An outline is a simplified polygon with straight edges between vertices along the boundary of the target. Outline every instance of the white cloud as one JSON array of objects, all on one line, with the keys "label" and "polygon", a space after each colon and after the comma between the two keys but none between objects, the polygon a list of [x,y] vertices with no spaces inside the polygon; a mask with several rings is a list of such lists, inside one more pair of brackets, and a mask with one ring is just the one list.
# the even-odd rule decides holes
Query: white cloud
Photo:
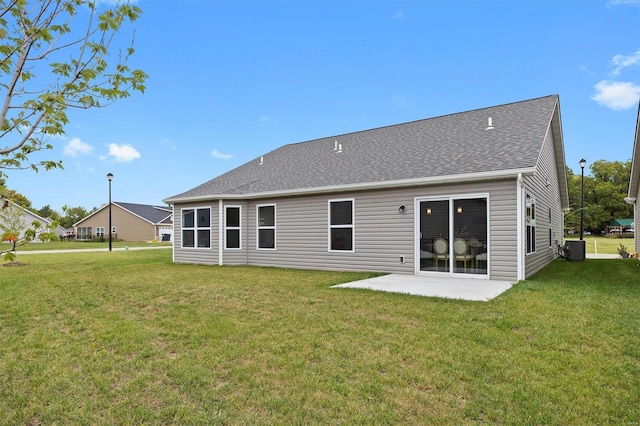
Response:
[{"label": "white cloud", "polygon": [[130,162],[136,159],[140,159],[140,154],[134,147],[129,144],[118,145],[112,142],[109,146],[109,155],[117,162]]},{"label": "white cloud", "polygon": [[228,159],[232,158],[232,155],[228,154],[224,154],[220,152],[216,149],[214,149],[211,153],[211,154],[214,158],[223,159]]},{"label": "white cloud", "polygon": [[393,16],[394,19],[398,20],[402,20],[406,18],[406,16],[404,12],[402,11],[397,11]]},{"label": "white cloud", "polygon": [[636,106],[640,97],[640,86],[630,82],[620,82],[605,80],[598,82],[594,87],[596,93],[591,96],[591,99],[602,105],[614,110],[622,110]]},{"label": "white cloud", "polygon": [[74,157],[91,154],[93,150],[92,146],[88,144],[83,142],[78,138],[73,138],[65,145],[63,150],[63,154],[67,156]]},{"label": "white cloud", "polygon": [[626,5],[633,4],[640,4],[640,0],[612,0],[607,3],[608,6],[611,6]]},{"label": "white cloud", "polygon": [[265,123],[273,125],[279,125],[278,121],[270,117],[265,115],[261,115],[260,117],[259,115],[259,122],[261,123]]},{"label": "white cloud", "polygon": [[640,65],[640,49],[631,55],[625,56],[627,55],[615,55],[611,62],[615,67],[612,73],[615,76],[619,75],[623,69],[636,65]]}]

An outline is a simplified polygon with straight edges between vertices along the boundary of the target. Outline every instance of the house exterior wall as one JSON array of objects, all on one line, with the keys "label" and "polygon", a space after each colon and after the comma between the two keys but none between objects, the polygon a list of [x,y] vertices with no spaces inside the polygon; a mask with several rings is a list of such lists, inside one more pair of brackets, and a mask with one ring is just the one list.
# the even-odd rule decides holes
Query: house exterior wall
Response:
[{"label": "house exterior wall", "polygon": [[[173,239],[174,243],[173,258],[175,263],[190,263],[216,265],[219,264],[219,229],[220,219],[219,210],[220,204],[217,199],[212,201],[175,205],[173,217],[174,231]],[[192,208],[210,208],[211,214],[211,237],[210,248],[182,248],[182,210]]]},{"label": "house exterior wall", "polygon": [[[113,203],[111,210],[112,220],[112,226],[116,227],[116,232],[118,240],[131,241],[145,241],[157,238],[155,225],[134,215]],[[91,227],[93,236],[96,232],[96,227],[104,227],[105,231],[105,238],[108,238],[109,232],[109,211],[108,207],[99,211],[80,222],[76,224],[76,228],[81,227]]]},{"label": "house exterior wall", "polygon": [[[557,245],[563,243],[564,235],[564,217],[561,206],[559,177],[557,173],[556,158],[552,133],[548,132],[542,147],[535,174],[531,176],[524,177],[525,190],[534,195],[536,199],[536,251],[530,254],[525,254],[525,277],[529,277],[557,258]],[[551,230],[551,242],[549,236],[549,230]]]},{"label": "house exterior wall", "polygon": [[634,209],[634,253],[640,253],[640,231],[638,227],[640,215],[640,185],[636,194],[635,193],[636,200],[633,205]]},{"label": "house exterior wall", "polygon": [[[204,203],[178,204],[174,205],[174,261],[180,263],[220,264],[219,249],[225,245],[218,237],[225,232],[218,219],[225,206],[241,206],[242,228],[242,249],[222,249],[222,264],[267,266],[346,271],[359,270],[406,274],[415,274],[415,255],[414,202],[415,198],[472,194],[487,194],[490,208],[489,221],[489,257],[490,279],[517,280],[517,227],[516,212],[517,186],[515,178],[506,180],[418,187],[264,199],[243,201],[223,200],[221,209],[217,200]],[[355,250],[351,252],[334,252],[328,250],[329,228],[328,218],[329,200],[354,199],[355,213]],[[210,249],[181,248],[181,208],[210,206],[212,214],[212,240]],[[261,250],[256,247],[257,227],[256,223],[257,205],[274,204],[276,208],[276,250]],[[399,205],[407,206],[405,213],[398,213]],[[404,264],[399,260],[402,255],[405,260]]]}]

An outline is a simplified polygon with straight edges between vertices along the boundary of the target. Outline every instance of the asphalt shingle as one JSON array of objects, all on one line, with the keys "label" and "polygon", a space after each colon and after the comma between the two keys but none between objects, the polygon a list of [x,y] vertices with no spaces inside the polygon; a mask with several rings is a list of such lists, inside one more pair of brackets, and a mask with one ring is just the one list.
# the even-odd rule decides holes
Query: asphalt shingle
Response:
[{"label": "asphalt shingle", "polygon": [[[558,101],[557,95],[480,109],[304,142],[285,145],[264,155],[262,165],[259,157],[190,190],[164,200],[170,202],[184,199],[236,195],[269,193],[358,184],[373,184],[391,181],[509,170],[535,167],[548,128]],[[335,151],[336,143],[342,146],[342,152]],[[494,128],[487,130],[489,117]]]}]

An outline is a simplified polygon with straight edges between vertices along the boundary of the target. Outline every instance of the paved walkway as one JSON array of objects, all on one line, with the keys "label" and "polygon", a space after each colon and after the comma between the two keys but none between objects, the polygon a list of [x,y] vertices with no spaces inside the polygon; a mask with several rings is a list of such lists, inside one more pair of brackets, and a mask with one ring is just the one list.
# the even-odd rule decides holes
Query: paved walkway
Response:
[{"label": "paved walkway", "polygon": [[[86,249],[78,249],[56,250],[44,250],[22,251],[18,250],[17,255],[19,256],[31,254],[39,254],[62,253],[67,253],[90,252],[109,252],[108,248],[88,248]],[[164,249],[171,249],[173,246],[140,246],[136,247],[124,247],[112,248],[112,251],[126,251]]]},{"label": "paved walkway", "polygon": [[413,275],[391,274],[333,286],[335,288],[355,288],[432,297],[436,297],[474,301],[489,301],[511,288],[513,283],[506,281],[502,281],[466,278]]}]

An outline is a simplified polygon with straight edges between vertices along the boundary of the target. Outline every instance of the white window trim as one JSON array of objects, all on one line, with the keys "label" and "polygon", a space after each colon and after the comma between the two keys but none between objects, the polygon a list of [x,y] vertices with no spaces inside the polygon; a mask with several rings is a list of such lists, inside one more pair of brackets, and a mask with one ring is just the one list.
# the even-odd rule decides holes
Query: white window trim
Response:
[{"label": "white window trim", "polygon": [[[242,249],[242,206],[238,205],[225,205],[224,208],[224,250],[237,251]],[[231,208],[235,208],[239,209],[239,227],[231,227],[227,226],[227,211]],[[239,230],[239,247],[228,248],[228,244],[227,235],[227,230]]]},{"label": "white window trim", "polygon": [[[275,251],[277,247],[277,208],[276,204],[257,204],[256,207],[256,250],[263,251]],[[259,210],[263,207],[273,207],[274,221],[274,226],[261,226],[259,223],[260,216],[259,215]],[[272,228],[274,232],[274,248],[260,248],[259,231],[262,230],[267,230]]]},{"label": "white window trim", "polygon": [[[213,234],[212,223],[213,222],[211,206],[196,206],[192,207],[185,207],[180,209],[180,230],[181,248],[189,250],[212,250],[212,243],[211,238]],[[197,210],[206,208],[209,212],[209,227],[197,227]],[[198,247],[198,230],[204,230],[209,229],[209,247]],[[183,212],[191,209],[194,213],[194,226],[186,228],[184,227],[183,218]],[[184,244],[183,230],[194,230],[194,247],[185,247]]]},{"label": "white window trim", "polygon": [[[526,256],[535,254],[537,251],[537,238],[538,234],[537,225],[537,219],[538,211],[537,200],[535,196],[531,191],[525,190],[524,203],[524,220],[525,232],[524,237],[525,247],[525,254]],[[534,221],[532,225],[527,224],[527,196],[529,196],[531,200],[531,204],[533,205]],[[527,228],[531,227],[535,230],[535,234],[533,237],[533,250],[529,252],[529,245],[527,244],[527,240],[529,233]]]},{"label": "white window trim", "polygon": [[[328,252],[341,253],[355,253],[355,198],[343,198],[341,199],[332,199],[328,200],[327,209],[327,224],[328,222],[327,234]],[[331,225],[331,204],[337,202],[344,202],[349,200],[352,204],[351,217],[351,225]],[[352,229],[352,233],[351,250],[333,250],[331,247],[331,230],[334,228],[348,228]]]},{"label": "white window trim", "polygon": [[96,227],[96,236],[103,236],[103,238],[106,234],[106,232],[105,227]]}]

